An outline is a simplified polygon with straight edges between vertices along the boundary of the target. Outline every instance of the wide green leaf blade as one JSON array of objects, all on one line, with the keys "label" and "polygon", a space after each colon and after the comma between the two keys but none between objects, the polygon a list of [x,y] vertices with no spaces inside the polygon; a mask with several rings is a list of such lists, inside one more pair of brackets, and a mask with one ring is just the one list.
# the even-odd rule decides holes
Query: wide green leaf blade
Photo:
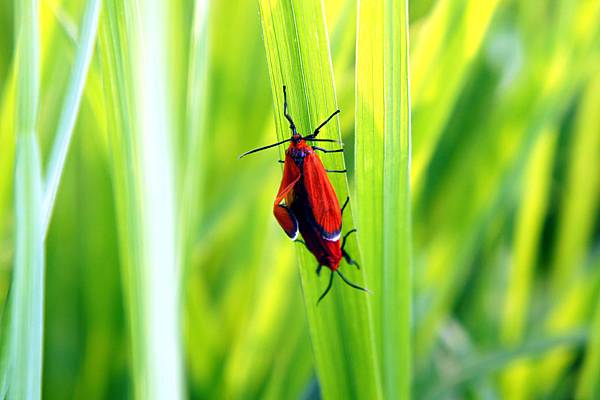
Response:
[{"label": "wide green leaf blade", "polygon": [[[290,138],[289,124],[283,116],[283,98],[282,85],[287,85],[288,92],[289,110],[301,135],[309,134],[336,109],[332,71],[322,3],[315,0],[259,0],[261,19],[273,94],[278,140]],[[318,377],[324,399],[353,398],[376,399],[382,397],[378,364],[376,358],[369,302],[369,295],[346,286],[337,276],[331,292],[317,307],[317,300],[325,288],[329,279],[329,272],[325,268],[320,278],[314,273],[317,263],[315,257],[298,244],[300,273]],[[348,186],[344,174],[329,174],[341,205],[347,196]],[[365,281],[365,269],[358,270],[342,262],[341,269],[348,278],[359,285],[363,285]],[[337,153],[323,155],[322,159],[327,169],[344,170],[344,158]],[[340,140],[339,121],[335,118],[320,132],[319,137]],[[343,234],[351,229],[353,225],[350,209],[345,209],[343,225]],[[347,249],[350,254],[358,258],[356,238],[350,236]]]},{"label": "wide green leaf blade", "polygon": [[359,2],[359,12],[356,69],[356,180],[358,207],[359,236],[368,275],[369,286],[374,289],[373,306],[385,398],[409,398],[411,382],[411,299],[412,294],[410,194],[409,187],[410,153],[410,113],[408,57],[408,25],[407,2],[386,0],[371,2]]}]

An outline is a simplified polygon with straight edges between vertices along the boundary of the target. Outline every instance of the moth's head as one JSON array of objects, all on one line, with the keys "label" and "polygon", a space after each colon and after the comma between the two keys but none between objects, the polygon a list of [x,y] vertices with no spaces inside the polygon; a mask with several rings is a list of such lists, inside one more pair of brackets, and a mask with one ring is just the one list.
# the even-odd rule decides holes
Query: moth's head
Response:
[{"label": "moth's head", "polygon": [[296,132],[295,131],[291,137],[290,141],[294,144],[296,145],[301,143],[305,139],[298,133]]}]

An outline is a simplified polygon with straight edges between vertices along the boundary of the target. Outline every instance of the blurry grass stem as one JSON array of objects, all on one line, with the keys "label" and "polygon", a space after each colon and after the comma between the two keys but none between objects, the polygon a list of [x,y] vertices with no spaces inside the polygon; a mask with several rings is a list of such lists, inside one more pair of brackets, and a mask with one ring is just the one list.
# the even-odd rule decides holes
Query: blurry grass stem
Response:
[{"label": "blurry grass stem", "polygon": [[177,243],[176,169],[173,156],[173,131],[174,115],[170,112],[173,96],[167,64],[168,34],[171,30],[167,3],[159,1],[131,1],[110,0],[105,2],[105,12],[101,35],[102,54],[112,157],[112,165],[116,202],[124,285],[132,351],[134,392],[136,398],[145,399],[184,398],[180,320],[181,311],[179,289],[180,259]]},{"label": "blurry grass stem", "polygon": [[39,3],[35,0],[16,2],[17,52],[16,126],[17,134],[15,180],[16,247],[11,294],[11,320],[8,360],[3,366],[8,369],[8,389],[10,397],[21,399],[41,399],[44,311],[44,282],[45,274],[41,163],[36,128],[40,84],[39,57]]},{"label": "blurry grass stem", "polygon": [[46,176],[43,207],[44,217],[44,234],[46,236],[59,185],[78,113],[79,107],[96,41],[96,36],[102,0],[88,0],[86,9],[82,24],[80,41],[76,55],[75,65],[71,76],[54,141]]}]

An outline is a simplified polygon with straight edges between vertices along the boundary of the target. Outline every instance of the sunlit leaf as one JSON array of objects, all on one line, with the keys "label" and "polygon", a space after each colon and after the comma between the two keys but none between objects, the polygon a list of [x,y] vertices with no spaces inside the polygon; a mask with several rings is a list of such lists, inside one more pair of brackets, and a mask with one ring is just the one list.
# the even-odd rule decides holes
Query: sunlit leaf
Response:
[{"label": "sunlit leaf", "polygon": [[408,2],[383,1],[359,2],[356,85],[356,185],[360,244],[364,257],[369,285],[373,290],[372,304],[385,398],[409,398],[411,390],[412,348],[411,344],[412,310],[411,231],[409,175],[410,167],[410,117],[408,53]]},{"label": "sunlit leaf", "polygon": [[[290,112],[301,134],[309,134],[337,108],[334,90],[329,48],[321,2],[313,0],[261,0],[259,4],[274,103],[278,140],[290,137],[289,124],[283,116],[283,85],[287,86]],[[376,358],[373,326],[370,311],[368,295],[348,287],[341,282],[335,282],[331,293],[317,307],[317,300],[327,285],[329,271],[325,270],[320,279],[314,272],[317,265],[313,255],[300,247],[299,252],[299,265],[317,373],[324,398],[365,398],[374,399],[382,397],[379,370]],[[330,178],[337,191],[339,203],[343,203],[348,193],[346,178],[340,174],[330,174]],[[322,159],[328,169],[344,170],[344,158],[337,153],[323,155]],[[365,284],[365,270],[356,271],[354,267],[342,263],[341,269],[354,283]],[[335,117],[320,133],[321,138],[340,138],[338,121]],[[350,209],[344,213],[344,233],[353,227]],[[348,252],[358,258],[356,239],[351,237],[349,241]]]}]

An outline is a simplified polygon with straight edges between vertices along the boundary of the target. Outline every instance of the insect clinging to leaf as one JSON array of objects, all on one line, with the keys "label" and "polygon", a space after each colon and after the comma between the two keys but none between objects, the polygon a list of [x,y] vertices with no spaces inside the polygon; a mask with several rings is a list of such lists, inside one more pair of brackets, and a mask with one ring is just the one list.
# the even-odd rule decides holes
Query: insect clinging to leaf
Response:
[{"label": "insect clinging to leaf", "polygon": [[[342,258],[352,265],[359,266],[344,249],[348,236],[357,230],[352,229],[342,238],[342,213],[348,203],[348,197],[341,208],[337,196],[326,173],[345,173],[345,170],[326,170],[316,151],[327,153],[343,152],[343,149],[330,150],[313,145],[313,142],[339,142],[337,140],[317,138],[320,131],[340,110],[334,112],[309,135],[303,136],[297,132],[297,128],[287,109],[287,89],[283,85],[284,99],[284,115],[288,122],[292,133],[291,137],[276,143],[251,150],[241,155],[240,158],[253,153],[278,146],[290,142],[285,154],[283,177],[274,202],[273,212],[276,219],[285,232],[292,240],[302,242],[318,261],[316,273],[320,275],[321,267],[326,266],[331,272],[327,288],[319,298],[318,303],[325,297],[332,287],[334,273],[338,274],[346,284],[354,288],[368,292],[368,290],[349,281],[339,269]],[[302,234],[303,241],[297,237]]]}]

